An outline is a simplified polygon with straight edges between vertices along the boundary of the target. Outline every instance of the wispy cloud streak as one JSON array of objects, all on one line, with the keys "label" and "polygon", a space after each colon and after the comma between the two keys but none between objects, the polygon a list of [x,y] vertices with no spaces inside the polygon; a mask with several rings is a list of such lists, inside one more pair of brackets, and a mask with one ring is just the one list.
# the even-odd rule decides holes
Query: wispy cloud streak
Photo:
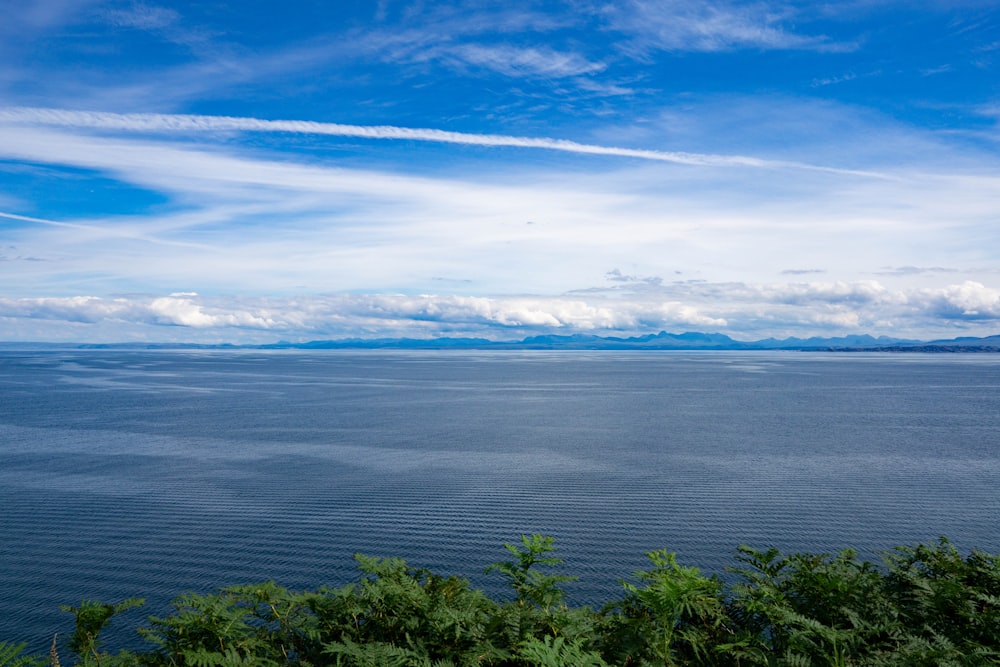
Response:
[{"label": "wispy cloud streak", "polygon": [[76,229],[93,229],[88,225],[83,225],[76,223],[61,222],[9,213],[4,212],[0,212],[0,218],[32,223],[56,227],[60,227]]},{"label": "wispy cloud streak", "polygon": [[162,245],[195,248],[206,248],[207,246],[200,244],[162,239],[130,229],[116,228],[91,224],[84,224],[58,221],[14,214],[6,212],[0,212],[0,219],[7,219],[53,227],[77,230],[85,232],[96,238],[119,238],[139,240]]},{"label": "wispy cloud streak", "polygon": [[892,177],[878,172],[838,168],[792,161],[772,160],[740,155],[710,154],[630,148],[590,144],[553,138],[467,133],[427,128],[410,128],[384,125],[370,126],[291,120],[271,120],[243,117],[139,113],[128,114],[25,107],[0,108],[0,122],[138,132],[205,132],[228,131],[284,133],[336,136],[380,140],[402,140],[496,147],[515,147],[628,158],[696,166],[808,170],[871,178],[888,179]]}]

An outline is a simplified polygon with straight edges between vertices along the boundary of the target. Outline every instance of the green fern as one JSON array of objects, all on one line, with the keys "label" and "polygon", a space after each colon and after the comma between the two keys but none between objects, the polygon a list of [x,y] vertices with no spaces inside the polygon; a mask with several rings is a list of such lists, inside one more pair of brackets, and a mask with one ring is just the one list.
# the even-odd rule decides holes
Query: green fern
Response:
[{"label": "green fern", "polygon": [[431,662],[427,657],[422,656],[411,650],[383,642],[374,642],[359,644],[346,640],[339,642],[332,642],[326,645],[325,652],[335,657],[335,665],[345,667],[433,667]]},{"label": "green fern", "polygon": [[41,657],[35,656],[21,655],[26,645],[25,643],[15,644],[0,641],[0,667],[42,667],[47,664],[47,660]]},{"label": "green fern", "polygon": [[505,549],[517,558],[512,561],[503,561],[492,564],[485,569],[486,574],[497,570],[507,578],[509,586],[516,592],[518,603],[522,605],[535,605],[547,611],[562,601],[564,595],[560,585],[577,580],[575,576],[549,574],[539,570],[540,567],[554,567],[562,564],[562,559],[548,554],[555,551],[553,537],[536,534],[528,535],[521,534],[521,546],[508,543],[504,544]]},{"label": "green fern", "polygon": [[608,667],[606,662],[597,653],[587,650],[583,638],[569,641],[562,637],[547,636],[541,639],[531,637],[519,645],[517,654],[519,658],[532,667],[564,667],[568,666],[579,667]]},{"label": "green fern", "polygon": [[140,598],[129,598],[117,604],[108,604],[93,600],[83,600],[78,607],[66,605],[59,607],[62,611],[74,614],[74,631],[69,641],[70,649],[82,659],[85,664],[92,663],[98,667],[113,662],[109,655],[100,651],[101,633],[113,617],[126,611],[144,604],[144,600]]},{"label": "green fern", "polygon": [[698,568],[681,566],[676,559],[676,554],[664,549],[646,554],[655,567],[648,571],[638,571],[635,576],[646,585],[642,587],[627,582],[623,584],[627,594],[626,606],[640,629],[648,634],[650,648],[659,661],[668,666],[677,664],[681,650],[701,662],[709,659],[712,653],[709,647],[712,631],[720,626],[723,620],[722,584],[716,579],[702,577]]}]

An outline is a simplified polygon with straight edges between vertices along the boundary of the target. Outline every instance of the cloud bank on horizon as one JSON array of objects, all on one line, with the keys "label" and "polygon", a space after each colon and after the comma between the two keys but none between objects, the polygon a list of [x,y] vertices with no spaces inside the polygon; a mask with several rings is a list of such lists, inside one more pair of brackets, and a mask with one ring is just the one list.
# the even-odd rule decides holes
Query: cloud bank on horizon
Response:
[{"label": "cloud bank on horizon", "polygon": [[471,336],[505,339],[546,332],[626,335],[685,330],[717,331],[744,338],[864,333],[927,338],[996,334],[1000,328],[1000,76],[1000,2],[644,2],[393,2],[301,6],[291,13],[266,2],[216,4],[91,0],[42,0],[9,9],[0,27],[0,340],[253,342],[384,336]]}]

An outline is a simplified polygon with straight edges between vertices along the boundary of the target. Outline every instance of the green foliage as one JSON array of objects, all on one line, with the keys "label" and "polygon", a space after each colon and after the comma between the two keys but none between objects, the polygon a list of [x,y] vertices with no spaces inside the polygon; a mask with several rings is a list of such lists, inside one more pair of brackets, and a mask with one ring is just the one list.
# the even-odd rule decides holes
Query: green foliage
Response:
[{"label": "green foliage", "polygon": [[547,555],[555,550],[553,537],[536,534],[529,536],[521,534],[521,546],[505,543],[504,547],[518,560],[497,562],[487,567],[485,572],[498,571],[506,577],[511,588],[516,592],[518,603],[522,605],[533,604],[547,611],[563,601],[563,591],[559,588],[561,584],[577,580],[574,576],[548,574],[539,570],[538,567],[554,567],[562,564],[562,559]]},{"label": "green foliage", "polygon": [[[575,578],[550,571],[560,565],[551,536],[521,535],[520,544],[504,545],[513,558],[486,568],[503,576],[517,597],[511,602],[495,602],[464,579],[409,566],[401,559],[357,555],[359,578],[341,588],[294,592],[270,582],[224,588],[209,595],[186,594],[176,598],[172,614],[152,619],[139,633],[152,645],[146,653],[104,652],[100,634],[115,615],[142,603],[136,598],[112,605],[86,599],[77,607],[62,607],[74,615],[75,629],[68,643],[80,667],[317,667],[329,665],[348,667],[611,667],[674,667],[702,665],[720,667],[977,667],[1000,664],[1000,557],[974,551],[964,558],[950,542],[896,548],[880,565],[860,560],[855,552],[784,555],[774,549],[762,551],[740,546],[732,586],[679,563],[675,554],[664,549],[647,553],[651,566],[624,584],[624,595],[599,611],[566,605],[561,585]],[[0,643],[0,667],[60,667],[55,639],[49,659],[24,654],[24,644]]]},{"label": "green foliage", "polygon": [[144,600],[139,598],[129,598],[115,605],[107,604],[92,600],[83,600],[78,608],[66,605],[60,607],[61,610],[73,614],[75,621],[75,629],[69,641],[69,648],[80,657],[83,665],[113,665],[126,664],[131,656],[124,654],[114,657],[100,651],[100,633],[107,625],[113,616],[144,604]]},{"label": "green foliage", "polygon": [[645,585],[641,587],[627,582],[623,583],[626,595],[621,608],[633,642],[638,638],[642,642],[629,652],[659,665],[702,664],[714,664],[715,652],[711,649],[719,631],[724,625],[722,592],[723,586],[719,579],[702,577],[698,568],[681,566],[672,552],[661,550],[646,553],[653,566],[652,570],[636,572],[636,577]]},{"label": "green foliage", "polygon": [[570,665],[577,667],[607,667],[607,663],[595,652],[586,649],[584,639],[579,639],[568,641],[562,637],[555,637],[547,636],[542,639],[532,638],[525,639],[518,647],[518,657],[525,664],[534,667],[563,667]]},{"label": "green foliage", "polygon": [[886,579],[886,590],[898,603],[900,623],[910,629],[907,650],[918,656],[924,654],[942,664],[971,665],[1000,664],[1000,556],[974,551],[965,559],[947,539],[941,538],[938,544],[896,548],[895,553],[885,556],[889,569]]},{"label": "green foliage", "polygon": [[850,657],[860,657],[862,647],[873,648],[890,637],[896,629],[892,607],[881,592],[882,577],[875,565],[857,560],[857,553],[846,549],[836,556],[803,554],[781,557],[774,551],[760,552],[741,546],[738,559],[749,567],[735,570],[744,576],[745,583],[735,587],[736,598],[734,604],[740,607],[745,626],[759,633],[757,647],[766,649],[766,653],[784,656],[784,660],[823,665],[845,665]]},{"label": "green foliage", "polygon": [[316,621],[305,595],[293,593],[273,582],[229,587],[211,595],[186,594],[174,601],[175,614],[164,618],[150,618],[151,627],[142,631],[143,636],[159,648],[159,655],[165,664],[207,667],[255,664],[264,667],[275,665],[309,665],[309,657],[319,652],[319,634]]},{"label": "green foliage", "polygon": [[563,561],[552,554],[555,550],[553,537],[535,534],[521,536],[521,545],[506,543],[503,547],[517,559],[495,563],[486,568],[486,572],[499,572],[516,594],[515,603],[498,606],[490,619],[489,630],[492,644],[500,649],[500,655],[507,656],[506,661],[497,664],[524,665],[547,664],[552,661],[573,659],[588,665],[600,657],[593,649],[599,641],[597,629],[598,617],[587,607],[572,609],[565,604],[561,584],[576,580],[576,577],[548,572],[541,569],[559,567]]},{"label": "green foliage", "polygon": [[26,656],[21,654],[27,644],[13,644],[0,641],[0,667],[41,667],[47,663],[44,659],[34,656]]},{"label": "green foliage", "polygon": [[761,552],[741,546],[738,558],[745,566],[735,570],[744,580],[733,588],[729,614],[744,631],[739,649],[751,664],[866,665],[1000,665],[1000,559],[975,551],[966,559],[943,537],[938,544],[901,547],[885,558],[885,568],[857,560],[857,553],[847,549],[836,556],[799,554],[783,557],[776,551]]},{"label": "green foliage", "polygon": [[490,664],[505,654],[502,650],[492,645],[488,634],[490,617],[495,614],[496,605],[480,591],[471,588],[467,580],[456,577],[442,577],[424,569],[411,568],[400,558],[374,558],[360,555],[356,556],[362,576],[360,586],[349,586],[332,593],[326,600],[314,599],[313,604],[322,626],[325,653],[336,657],[338,665],[399,664],[446,664],[465,665]]}]

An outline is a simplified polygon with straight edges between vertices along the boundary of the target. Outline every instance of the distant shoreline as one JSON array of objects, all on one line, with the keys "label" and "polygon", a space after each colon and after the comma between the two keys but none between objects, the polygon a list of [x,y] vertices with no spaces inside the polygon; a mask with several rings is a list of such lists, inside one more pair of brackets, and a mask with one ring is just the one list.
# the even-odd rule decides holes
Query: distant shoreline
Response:
[{"label": "distant shoreline", "polygon": [[283,341],[261,344],[148,342],[92,343],[0,342],[0,350],[14,351],[27,350],[356,350],[394,350],[545,351],[572,350],[613,351],[776,351],[835,352],[942,353],[1000,353],[1000,335],[925,341],[863,335],[828,338],[795,338],[740,341],[718,333],[687,332],[679,334],[660,332],[656,334],[626,338],[589,335],[539,335],[516,340],[499,341],[480,338],[447,337],[426,339],[398,338],[317,340],[302,342]]}]

